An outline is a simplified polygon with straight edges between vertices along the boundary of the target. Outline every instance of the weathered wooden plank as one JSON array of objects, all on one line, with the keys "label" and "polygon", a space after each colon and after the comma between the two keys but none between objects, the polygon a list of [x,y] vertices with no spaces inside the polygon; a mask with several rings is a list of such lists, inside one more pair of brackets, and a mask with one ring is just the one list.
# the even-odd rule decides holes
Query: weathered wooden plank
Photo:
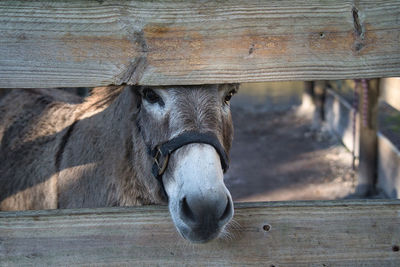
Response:
[{"label": "weathered wooden plank", "polygon": [[[379,89],[379,79],[366,80],[366,88],[359,83],[359,88],[355,88],[356,84],[352,81],[329,81],[328,84],[334,90],[330,91],[326,100],[327,121],[332,131],[336,133],[342,140],[347,147],[353,152],[358,149],[355,154],[359,157],[358,172],[358,184],[354,196],[363,197],[376,194],[375,189],[377,181],[377,122]],[[350,97],[355,98],[348,95],[354,94],[354,90],[358,90],[358,113],[355,120],[358,124],[354,130],[354,109],[348,101]],[[339,96],[333,91],[340,91],[343,96]],[[355,137],[353,131],[356,130]]]},{"label": "weathered wooden plank", "polygon": [[174,0],[140,1],[95,0],[59,1],[33,1],[12,0],[0,2],[0,87],[6,88],[33,87],[86,87],[120,83],[154,85],[291,80],[324,80],[400,76],[400,2],[396,0],[368,0],[352,1],[348,0],[266,1],[178,1]]},{"label": "weathered wooden plank", "polygon": [[[325,115],[326,122],[329,129],[334,135],[338,137],[341,142],[345,145],[348,150],[358,157],[359,153],[359,138],[360,133],[359,128],[359,115],[352,105],[354,104],[348,102],[344,97],[337,93],[337,91],[332,89],[328,89],[326,94],[324,107]],[[334,82],[333,81],[329,81],[330,86],[332,86]],[[354,87],[350,89],[354,91]],[[342,81],[343,83],[349,81]]]},{"label": "weathered wooden plank", "polygon": [[400,198],[400,153],[399,149],[394,146],[389,139],[382,134],[378,132],[378,180],[377,187],[385,193],[388,197],[393,198]]},{"label": "weathered wooden plank", "polygon": [[80,265],[95,265],[174,266],[354,266],[400,266],[400,200],[358,200],[354,201],[340,201],[249,203],[236,204],[235,226],[231,227],[231,236],[225,240],[196,245],[188,243],[180,238],[174,229],[166,207],[155,206],[123,208],[13,212],[0,212],[0,261],[2,265],[21,265],[25,264],[63,266]]},{"label": "weathered wooden plank", "polygon": [[393,78],[385,78],[380,80],[380,86],[379,84],[380,90],[380,99],[386,102],[392,106],[393,107],[400,111],[400,77],[397,77]]},{"label": "weathered wooden plank", "polygon": [[[377,187],[384,192],[386,196],[400,199],[400,103],[397,103],[398,110],[395,108],[396,102],[400,101],[400,93],[396,99],[396,95],[395,90],[400,89],[398,86],[398,88],[389,86],[393,81],[387,83],[381,81],[380,86],[384,85],[384,89],[380,87],[380,92],[385,91],[384,96],[380,95],[378,118],[378,182]],[[400,80],[398,84],[400,87]]]}]

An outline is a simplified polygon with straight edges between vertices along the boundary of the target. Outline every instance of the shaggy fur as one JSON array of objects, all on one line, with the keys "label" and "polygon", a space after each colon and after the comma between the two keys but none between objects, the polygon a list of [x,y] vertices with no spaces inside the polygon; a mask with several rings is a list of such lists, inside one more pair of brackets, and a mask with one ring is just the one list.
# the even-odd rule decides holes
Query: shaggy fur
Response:
[{"label": "shaggy fur", "polygon": [[167,115],[165,121],[154,121],[141,106],[141,93],[144,88],[123,86],[94,88],[92,95],[85,101],[71,94],[55,89],[37,89],[13,90],[0,99],[0,210],[50,209],[150,204],[166,202],[158,181],[152,177],[150,170],[152,162],[147,153],[147,147],[170,139],[174,134],[187,130],[214,131],[229,153],[233,132],[229,108],[217,108],[223,105],[218,92],[230,90],[220,86],[197,86],[181,88],[166,89],[176,98],[177,108]]}]

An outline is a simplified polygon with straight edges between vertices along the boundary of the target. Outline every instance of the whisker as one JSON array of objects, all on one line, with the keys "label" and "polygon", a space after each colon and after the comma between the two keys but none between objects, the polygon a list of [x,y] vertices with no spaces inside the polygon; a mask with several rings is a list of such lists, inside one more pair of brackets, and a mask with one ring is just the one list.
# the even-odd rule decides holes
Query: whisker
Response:
[{"label": "whisker", "polygon": [[231,241],[237,238],[241,232],[241,227],[239,223],[236,220],[232,219],[224,228],[221,232],[219,239],[226,241]]}]

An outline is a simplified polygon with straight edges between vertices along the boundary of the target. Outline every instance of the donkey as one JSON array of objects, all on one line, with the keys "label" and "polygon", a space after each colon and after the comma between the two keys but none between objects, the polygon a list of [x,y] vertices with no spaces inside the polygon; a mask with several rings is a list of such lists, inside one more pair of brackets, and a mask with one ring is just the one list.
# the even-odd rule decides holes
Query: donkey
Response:
[{"label": "donkey", "polygon": [[233,216],[233,204],[231,196],[223,181],[223,172],[228,168],[228,156],[233,136],[233,129],[229,101],[238,88],[235,84],[162,87],[120,86],[98,87],[85,99],[57,89],[37,89],[13,90],[0,100],[0,210],[50,209],[158,204],[168,203],[170,214],[178,232],[186,239],[193,242],[206,242],[218,237]]}]

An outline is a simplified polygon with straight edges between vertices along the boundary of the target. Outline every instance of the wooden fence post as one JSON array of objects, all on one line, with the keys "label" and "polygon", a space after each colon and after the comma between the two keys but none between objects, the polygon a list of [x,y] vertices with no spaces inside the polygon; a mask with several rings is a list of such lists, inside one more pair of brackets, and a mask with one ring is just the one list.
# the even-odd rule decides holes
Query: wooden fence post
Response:
[{"label": "wooden fence post", "polygon": [[315,107],[316,107],[313,118],[313,127],[317,127],[320,128],[322,124],[322,123],[325,119],[325,113],[324,109],[325,95],[327,82],[325,81],[316,81],[314,82],[313,83],[313,94]]},{"label": "wooden fence post", "polygon": [[372,79],[370,80],[366,80],[364,84],[361,83],[361,87],[359,100],[360,128],[359,164],[358,173],[358,183],[355,194],[358,196],[369,196],[376,193],[377,171],[377,117],[378,109],[379,87],[379,79]]},{"label": "wooden fence post", "polygon": [[298,111],[301,116],[305,116],[312,119],[312,124],[311,128],[314,130],[321,128],[322,123],[325,119],[325,115],[324,106],[326,86],[327,85],[326,81],[306,81],[304,87],[302,98],[302,104]]}]

